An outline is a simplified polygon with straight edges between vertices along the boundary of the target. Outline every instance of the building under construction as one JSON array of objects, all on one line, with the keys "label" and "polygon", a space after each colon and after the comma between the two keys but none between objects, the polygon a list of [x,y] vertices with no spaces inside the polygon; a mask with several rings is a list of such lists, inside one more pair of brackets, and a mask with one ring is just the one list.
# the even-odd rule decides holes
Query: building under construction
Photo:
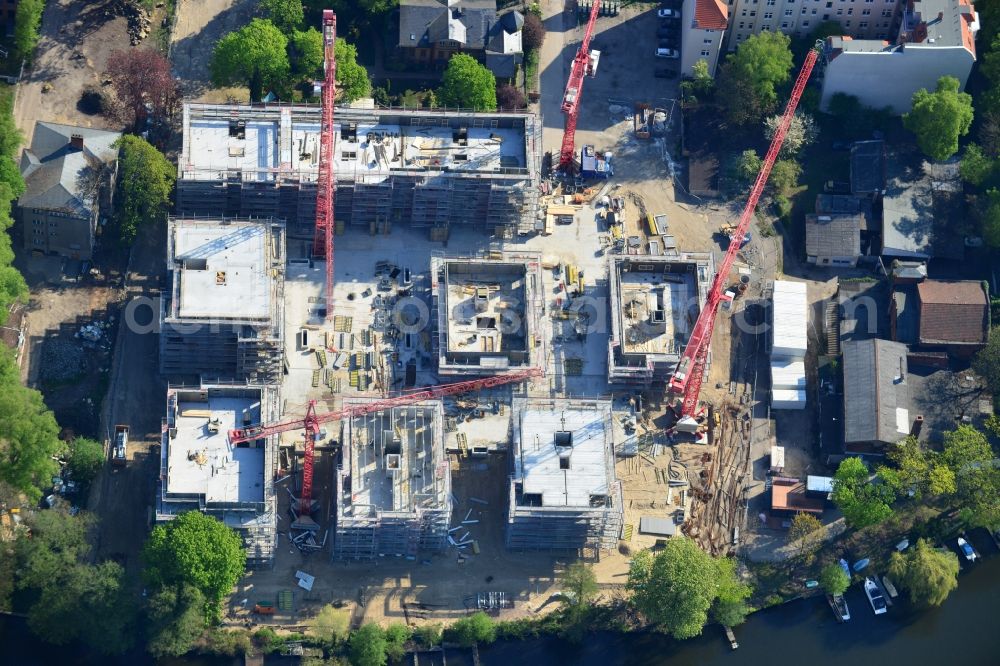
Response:
[{"label": "building under construction", "polygon": [[[346,223],[384,234],[395,224],[432,228],[432,239],[445,240],[451,225],[474,226],[503,237],[532,226],[537,205],[540,138],[540,122],[529,113],[494,113],[337,107],[334,126],[335,221],[338,234]],[[183,108],[183,146],[179,160],[176,205],[179,215],[278,216],[286,219],[290,237],[313,238],[322,107],[301,105],[215,105],[186,103]]]},{"label": "building under construction", "polygon": [[711,253],[684,253],[672,256],[617,256],[611,261],[609,281],[610,287],[610,327],[611,341],[608,354],[609,382],[649,386],[655,381],[668,381],[679,361],[692,329],[705,302],[715,271]]},{"label": "building under construction", "polygon": [[623,498],[621,484],[616,477],[612,425],[612,406],[610,401],[517,399],[513,401],[510,456],[511,469],[509,502],[506,519],[506,546],[513,550],[553,550],[576,551],[585,548],[608,550],[615,548],[623,527]]},{"label": "building under construction", "polygon": [[253,566],[269,565],[273,560],[276,541],[276,503],[274,483],[278,465],[278,442],[276,436],[232,446],[228,440],[228,430],[276,420],[279,413],[278,390],[268,386],[245,386],[203,385],[197,388],[169,387],[167,395],[167,413],[163,423],[156,505],[156,522],[168,522],[184,511],[199,510],[217,518],[240,533],[244,541],[249,563]]},{"label": "building under construction", "polygon": [[[336,526],[332,549],[334,559],[368,559],[380,556],[416,556],[418,552],[437,551],[445,548],[452,508],[450,467],[444,450],[443,433],[443,407],[441,401],[427,401],[346,419],[342,423],[343,462],[336,474]],[[362,400],[345,400],[345,407],[359,404]]]},{"label": "building under construction", "polygon": [[167,377],[199,376],[209,380],[241,380],[253,383],[276,383],[281,377],[283,353],[283,296],[285,261],[285,225],[270,218],[252,220],[219,218],[209,219],[171,218],[168,223],[167,265],[171,276],[169,289],[162,294],[160,318],[160,371]]},{"label": "building under construction", "polygon": [[438,330],[434,342],[439,375],[486,375],[538,366],[541,347],[536,346],[540,328],[539,316],[543,308],[543,301],[540,261],[538,255],[527,253],[492,253],[484,257],[432,257],[431,265],[433,308],[432,318],[436,321]]}]

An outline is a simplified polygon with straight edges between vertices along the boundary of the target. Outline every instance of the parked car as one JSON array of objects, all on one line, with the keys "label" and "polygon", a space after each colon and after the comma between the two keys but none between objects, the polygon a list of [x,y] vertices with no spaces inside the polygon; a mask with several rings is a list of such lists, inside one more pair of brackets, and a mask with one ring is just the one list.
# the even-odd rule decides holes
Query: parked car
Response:
[{"label": "parked car", "polygon": [[657,16],[662,19],[662,18],[679,19],[680,17],[680,13],[678,10],[669,8],[662,8],[657,11]]},{"label": "parked car", "polygon": [[666,68],[656,68],[654,71],[655,78],[664,78],[669,79],[676,78],[678,74],[677,70],[673,70]]},{"label": "parked car", "polygon": [[656,57],[662,58],[675,59],[679,58],[679,53],[676,49],[666,48],[657,48],[655,53]]}]

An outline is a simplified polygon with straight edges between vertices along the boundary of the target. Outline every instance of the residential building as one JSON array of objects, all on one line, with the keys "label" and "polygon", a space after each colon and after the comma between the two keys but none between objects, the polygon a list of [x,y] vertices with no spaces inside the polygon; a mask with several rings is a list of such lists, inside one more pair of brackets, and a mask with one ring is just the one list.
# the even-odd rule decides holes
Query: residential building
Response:
[{"label": "residential building", "polygon": [[821,266],[838,267],[855,267],[861,254],[861,232],[864,222],[863,216],[859,214],[851,215],[824,215],[806,214],[805,219],[807,262]]},{"label": "residential building", "polygon": [[[472,227],[500,237],[511,237],[518,230],[533,230],[538,197],[541,122],[531,113],[486,113],[337,107],[334,125],[335,222],[338,234],[350,223],[373,233],[387,233],[395,223],[428,228],[437,240],[446,240],[451,226]],[[186,103],[184,109],[176,195],[176,214],[234,217],[279,217],[285,219],[289,238],[311,239],[314,233],[321,116],[320,106],[290,105],[213,105]]]},{"label": "residential building", "polygon": [[506,546],[512,550],[550,550],[576,552],[582,549],[609,550],[614,549],[622,533],[624,508],[621,482],[616,479],[611,400],[542,400],[535,398],[515,398],[512,407],[509,496],[506,512]]},{"label": "residential building", "polygon": [[914,165],[890,158],[887,188],[883,198],[882,241],[882,256],[892,259],[927,260],[932,258],[963,259],[964,245],[962,235],[956,232],[956,222],[962,219],[962,184],[959,176],[957,163],[941,164],[924,162]]},{"label": "residential building", "polygon": [[521,30],[524,16],[515,10],[498,16],[495,0],[401,0],[399,10],[399,47],[406,58],[418,63],[445,66],[453,54],[465,53],[480,59],[498,78],[513,78],[522,59]]},{"label": "residential building", "polygon": [[155,503],[155,522],[169,522],[182,512],[198,510],[217,518],[240,534],[247,552],[248,564],[259,567],[272,563],[277,542],[277,505],[274,482],[279,469],[278,438],[273,436],[234,446],[229,445],[228,431],[249,425],[274,422],[279,414],[279,395],[276,387],[244,385],[238,386],[204,384],[195,388],[167,388],[167,417],[163,420],[159,475]]},{"label": "residential building", "polygon": [[249,381],[253,383],[275,383],[280,381],[284,351],[283,336],[283,294],[286,252],[284,224],[270,219],[192,219],[171,217],[168,223],[167,244],[167,264],[170,288],[161,294],[159,341],[161,374],[176,379],[199,376],[205,380]]},{"label": "residential building", "polygon": [[822,79],[821,108],[827,109],[831,98],[838,93],[856,96],[864,106],[880,109],[887,107],[899,115],[911,110],[913,94],[921,89],[935,90],[939,77],[948,76],[957,78],[963,90],[976,58],[975,35],[979,28],[979,19],[970,0],[906,0],[898,32],[891,35],[860,39],[850,33],[827,39],[823,50],[824,69]]},{"label": "residential building", "polygon": [[893,339],[918,347],[922,351],[944,351],[953,356],[967,358],[985,346],[990,331],[990,312],[988,294],[980,281],[952,281],[926,279],[914,285],[896,284],[891,305],[891,320]]},{"label": "residential building", "polygon": [[844,422],[844,451],[849,454],[881,456],[885,446],[893,444],[906,437],[911,429],[909,388],[907,382],[907,346],[897,342],[874,338],[865,340],[843,342]]},{"label": "residential building", "polygon": [[27,188],[17,202],[24,231],[24,246],[26,250],[55,254],[83,260],[91,260],[102,209],[110,207],[117,168],[118,148],[114,145],[122,133],[41,121],[37,121],[31,145],[23,151],[19,168]]},{"label": "residential building", "polygon": [[751,35],[776,30],[795,38],[808,37],[822,22],[838,22],[845,34],[857,39],[889,39],[898,23],[903,2],[899,0],[729,0],[729,17],[728,50],[734,50]]},{"label": "residential building", "polygon": [[728,6],[721,0],[684,0],[682,8],[681,59],[681,76],[692,76],[694,64],[701,60],[707,61],[709,75],[715,75],[728,21]]}]

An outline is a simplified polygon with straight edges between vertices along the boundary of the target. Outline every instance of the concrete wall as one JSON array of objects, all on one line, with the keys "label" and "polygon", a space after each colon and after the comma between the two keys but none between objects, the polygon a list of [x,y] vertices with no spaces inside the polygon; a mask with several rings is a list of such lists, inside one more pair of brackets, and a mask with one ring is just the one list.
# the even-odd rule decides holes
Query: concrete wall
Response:
[{"label": "concrete wall", "polygon": [[36,250],[48,253],[54,253],[76,259],[91,260],[94,240],[94,222],[89,218],[77,217],[55,211],[44,209],[26,208],[21,210],[24,232],[24,249],[29,251]]},{"label": "concrete wall", "polygon": [[891,51],[873,52],[843,52],[830,59],[825,68],[822,89],[821,108],[826,110],[833,95],[843,93],[855,96],[866,106],[874,108],[890,107],[897,115],[911,110],[913,93],[922,88],[934,90],[939,78],[946,75],[956,77],[964,90],[975,58],[962,46],[943,47],[908,45]]},{"label": "concrete wall", "polygon": [[681,76],[691,76],[694,64],[699,60],[707,60],[710,75],[715,76],[724,35],[724,31],[706,30],[694,27],[694,16],[696,0],[685,0],[682,10],[681,63]]}]

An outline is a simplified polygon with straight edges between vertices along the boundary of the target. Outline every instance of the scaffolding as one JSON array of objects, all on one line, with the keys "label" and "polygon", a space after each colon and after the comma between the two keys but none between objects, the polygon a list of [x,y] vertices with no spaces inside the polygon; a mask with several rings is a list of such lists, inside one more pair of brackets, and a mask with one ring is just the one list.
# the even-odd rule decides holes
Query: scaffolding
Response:
[{"label": "scaffolding", "polygon": [[[264,384],[277,383],[281,377],[284,348],[284,314],[285,228],[283,222],[273,219],[185,218],[171,217],[168,223],[167,265],[171,275],[170,288],[162,294],[160,307],[160,372],[169,377],[196,376],[215,377]],[[186,234],[216,239],[193,249],[178,246],[178,238]],[[261,307],[238,310],[237,305],[255,297]],[[211,308],[212,298],[217,299],[218,309]],[[185,307],[186,302],[197,302],[197,307]],[[208,291],[221,290],[213,297]]]},{"label": "scaffolding", "polygon": [[337,515],[332,551],[333,559],[369,559],[379,556],[400,556],[413,558],[420,552],[444,550],[452,508],[450,470],[444,451],[442,423],[443,409],[441,401],[428,401],[355,417],[342,421],[343,465],[336,471]]},{"label": "scaffolding", "polygon": [[506,546],[512,550],[548,550],[577,552],[586,548],[610,550],[615,548],[623,527],[623,489],[615,474],[610,401],[562,400],[543,400],[518,397],[513,402],[509,492],[506,520]]},{"label": "scaffolding", "polygon": [[[198,510],[215,517],[239,533],[246,551],[248,567],[263,568],[273,565],[277,539],[275,479],[278,471],[278,437],[271,437],[256,441],[243,452],[260,459],[261,463],[238,469],[240,479],[232,486],[219,489],[214,459],[221,455],[223,460],[236,459],[237,455],[225,440],[228,424],[221,421],[222,410],[237,423],[258,418],[275,419],[279,412],[279,393],[275,386],[229,384],[202,384],[196,387],[170,386],[167,392],[167,411],[162,423],[161,459],[157,490],[155,519],[157,523],[168,522],[185,511]],[[179,466],[186,463],[200,467],[212,466],[212,474],[200,482]],[[248,405],[240,414],[228,408],[234,404]],[[249,499],[243,490],[247,487],[254,496],[261,487],[260,495]],[[191,419],[204,420],[204,425],[199,424],[191,431]],[[259,473],[259,479],[248,477]]]},{"label": "scaffolding", "polygon": [[[448,229],[453,226],[476,226],[502,238],[532,229],[537,208],[540,161],[540,121],[529,113],[337,108],[335,126],[335,219],[374,232],[395,224]],[[320,106],[218,105],[186,103],[183,110],[183,145],[178,168],[177,213],[234,216],[282,216],[287,220],[289,237],[312,238],[315,214]],[[476,146],[472,136],[482,137]]]}]

